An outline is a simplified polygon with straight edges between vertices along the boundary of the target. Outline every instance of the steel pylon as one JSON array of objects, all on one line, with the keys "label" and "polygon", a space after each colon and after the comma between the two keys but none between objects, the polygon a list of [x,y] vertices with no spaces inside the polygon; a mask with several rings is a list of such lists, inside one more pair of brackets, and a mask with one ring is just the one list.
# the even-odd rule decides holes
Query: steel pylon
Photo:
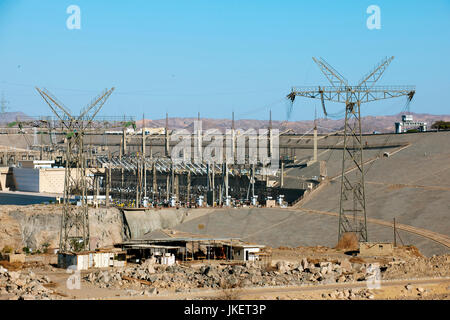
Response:
[{"label": "steel pylon", "polygon": [[339,213],[338,242],[343,233],[350,232],[358,233],[359,241],[368,242],[367,219],[365,196],[363,148],[361,121],[361,104],[369,102],[403,96],[407,96],[409,101],[413,98],[415,91],[415,86],[374,86],[380,78],[394,57],[388,57],[384,59],[355,86],[351,86],[345,78],[322,58],[313,58],[332,86],[304,87],[293,87],[288,97],[293,103],[297,95],[321,100],[325,116],[327,115],[324,100],[345,104],[344,144],[342,162]]},{"label": "steel pylon", "polygon": [[66,132],[65,143],[66,147],[65,154],[65,172],[64,193],[62,214],[60,230],[60,235],[59,252],[68,252],[89,250],[89,239],[90,241],[87,197],[87,184],[85,152],[83,138],[85,130],[92,125],[93,119],[114,90],[114,87],[103,92],[89,104],[86,108],[82,110],[79,116],[72,116],[69,110],[51,94],[48,90],[36,88],[40,95],[59,119]]}]

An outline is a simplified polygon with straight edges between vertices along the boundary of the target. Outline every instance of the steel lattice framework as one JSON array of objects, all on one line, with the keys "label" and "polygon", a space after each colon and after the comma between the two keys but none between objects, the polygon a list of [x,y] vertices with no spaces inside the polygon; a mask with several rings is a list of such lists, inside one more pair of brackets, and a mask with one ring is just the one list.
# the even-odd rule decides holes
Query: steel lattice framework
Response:
[{"label": "steel lattice framework", "polygon": [[[344,146],[343,151],[341,181],[339,218],[338,241],[344,232],[354,232],[358,234],[360,241],[368,241],[366,214],[366,203],[365,198],[364,175],[363,150],[360,106],[364,103],[403,96],[407,96],[410,102],[415,93],[415,86],[374,86],[380,78],[394,57],[386,57],[374,69],[361,79],[356,86],[348,85],[348,81],[322,58],[313,58],[332,86],[308,87],[293,87],[291,93],[287,96],[293,103],[296,96],[300,96],[315,99],[321,99],[326,117],[325,100],[345,104]],[[346,172],[349,167],[355,168],[354,172]]]},{"label": "steel lattice framework", "polygon": [[[60,241],[59,248],[60,252],[64,252],[85,250],[89,250],[89,230],[87,196],[86,161],[83,140],[84,131],[92,125],[93,120],[115,88],[105,90],[89,104],[86,108],[81,111],[79,116],[72,116],[69,110],[51,94],[48,90],[35,88],[63,125],[66,132],[65,177],[64,190],[63,209],[60,232]],[[74,199],[77,201],[77,205],[71,204]]]}]

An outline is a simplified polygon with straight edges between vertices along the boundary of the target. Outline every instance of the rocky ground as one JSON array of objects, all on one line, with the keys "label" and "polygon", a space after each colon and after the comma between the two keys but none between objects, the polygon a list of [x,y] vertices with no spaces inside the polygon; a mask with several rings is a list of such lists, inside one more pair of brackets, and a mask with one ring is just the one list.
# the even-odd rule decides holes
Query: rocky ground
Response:
[{"label": "rocky ground", "polygon": [[[275,267],[265,267],[252,263],[247,263],[243,265],[224,265],[215,263],[198,265],[190,267],[178,265],[168,266],[157,265],[148,260],[141,265],[126,268],[119,270],[95,271],[86,276],[85,280],[102,287],[120,288],[128,283],[127,279],[144,280],[149,284],[142,284],[142,288],[151,288],[151,292],[154,293],[162,289],[172,289],[177,292],[181,292],[199,288],[217,289],[230,288],[238,288],[256,286],[281,286],[298,285],[308,283],[331,283],[351,281],[355,280],[355,274],[351,272],[352,266],[348,261],[343,263],[321,262],[316,264],[310,263],[305,259],[298,263],[294,264],[283,262],[278,262]],[[357,273],[356,278],[363,280],[365,275]],[[147,294],[144,290],[141,294]]]},{"label": "rocky ground", "polygon": [[0,265],[0,296],[8,294],[11,295],[10,300],[49,300],[60,299],[61,297],[54,294],[54,292],[51,288],[51,282],[48,276],[41,276],[37,275],[32,271],[9,271]]},{"label": "rocky ground", "polygon": [[[324,299],[339,300],[404,299],[450,299],[450,254],[425,258],[413,247],[397,248],[393,257],[355,257],[349,256],[338,250],[322,247],[272,248],[273,263],[269,265],[250,263],[231,263],[223,261],[204,261],[167,266],[156,264],[154,260],[150,259],[141,264],[129,264],[125,267],[83,271],[80,276],[81,280],[81,290],[68,290],[66,282],[69,276],[66,271],[41,262],[25,265],[0,263],[0,299],[182,299]],[[376,287],[377,279],[382,281],[381,289]]]},{"label": "rocky ground", "polygon": [[[119,289],[138,284],[139,288],[126,291],[130,296],[152,296],[163,291],[192,292],[199,288],[218,290],[228,289],[241,290],[253,287],[287,287],[307,285],[324,285],[362,283],[366,282],[370,283],[379,280],[390,280],[424,278],[439,278],[450,277],[450,255],[440,256],[435,256],[428,258],[409,253],[404,249],[404,257],[376,258],[344,258],[336,256],[331,259],[327,256],[323,259],[302,257],[298,262],[292,261],[280,260],[271,266],[262,266],[254,263],[236,264],[222,264],[215,262],[188,266],[184,265],[164,266],[155,264],[153,260],[148,260],[142,264],[114,270],[98,270],[85,275],[84,280],[98,287]],[[374,299],[374,293],[368,289],[346,289],[333,291],[327,294],[323,294],[321,298],[332,299]]]}]

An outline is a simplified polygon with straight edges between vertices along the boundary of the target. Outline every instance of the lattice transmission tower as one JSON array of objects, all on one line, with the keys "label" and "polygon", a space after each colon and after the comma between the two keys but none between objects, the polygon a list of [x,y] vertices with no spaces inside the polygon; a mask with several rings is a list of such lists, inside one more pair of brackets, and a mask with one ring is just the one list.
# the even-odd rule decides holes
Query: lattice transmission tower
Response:
[{"label": "lattice transmission tower", "polygon": [[288,97],[293,103],[296,97],[299,96],[321,100],[324,113],[326,117],[325,100],[345,104],[344,140],[341,177],[338,242],[344,232],[355,232],[361,241],[368,242],[366,214],[366,206],[364,180],[364,171],[363,150],[360,106],[364,103],[403,96],[407,96],[409,103],[415,94],[415,86],[374,86],[394,58],[388,57],[384,59],[370,72],[359,81],[357,85],[349,85],[345,78],[322,58],[317,59],[313,57],[314,61],[319,67],[332,86],[304,87],[293,87]]},{"label": "lattice transmission tower", "polygon": [[[59,248],[60,252],[80,251],[89,249],[89,225],[88,216],[87,193],[86,163],[85,154],[87,153],[84,147],[83,138],[85,130],[92,126],[93,120],[113,91],[114,87],[108,90],[105,90],[80,112],[79,116],[73,116],[68,109],[51,94],[48,90],[36,88],[40,95],[49,106],[60,122],[66,134],[65,141],[66,146],[65,157],[65,176],[64,189],[63,208],[60,232],[60,241]],[[74,199],[77,203],[73,204]]]}]

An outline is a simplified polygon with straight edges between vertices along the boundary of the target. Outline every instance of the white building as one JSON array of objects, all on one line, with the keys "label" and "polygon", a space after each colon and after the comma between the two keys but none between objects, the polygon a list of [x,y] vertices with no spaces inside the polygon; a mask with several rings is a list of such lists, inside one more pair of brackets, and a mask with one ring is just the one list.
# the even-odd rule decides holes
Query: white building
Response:
[{"label": "white building", "polygon": [[232,250],[233,248],[233,256],[234,260],[251,261],[257,261],[258,259],[258,253],[260,253],[261,248],[262,248],[266,247],[264,245],[246,244],[236,244],[238,245],[233,245]]},{"label": "white building", "polygon": [[70,267],[76,270],[87,270],[91,268],[123,267],[126,266],[126,252],[124,251],[114,249],[110,251],[91,251],[75,253],[58,253],[58,267],[66,269]]},{"label": "white building", "polygon": [[422,122],[414,121],[412,115],[402,115],[402,121],[400,122],[396,122],[395,125],[395,132],[398,133],[404,133],[412,129],[416,129],[421,132],[423,132],[427,131],[427,124],[426,122]]}]

